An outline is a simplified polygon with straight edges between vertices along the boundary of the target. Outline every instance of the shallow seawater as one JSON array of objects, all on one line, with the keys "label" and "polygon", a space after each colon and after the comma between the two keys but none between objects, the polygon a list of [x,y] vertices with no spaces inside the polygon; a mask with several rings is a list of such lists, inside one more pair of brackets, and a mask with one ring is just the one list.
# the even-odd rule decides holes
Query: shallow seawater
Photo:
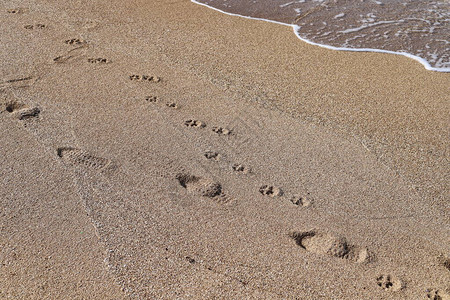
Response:
[{"label": "shallow seawater", "polygon": [[310,42],[325,46],[333,47],[342,50],[388,51],[406,54],[419,60],[429,69],[445,72],[450,72],[450,0],[430,1],[402,0],[238,0],[194,0],[197,2],[226,12],[244,16],[275,21],[295,26],[298,36]]}]

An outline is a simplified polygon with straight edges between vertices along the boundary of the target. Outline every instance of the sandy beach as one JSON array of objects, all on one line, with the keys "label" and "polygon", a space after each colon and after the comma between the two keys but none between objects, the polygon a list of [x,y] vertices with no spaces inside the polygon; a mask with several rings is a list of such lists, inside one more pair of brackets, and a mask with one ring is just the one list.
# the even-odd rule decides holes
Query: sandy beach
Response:
[{"label": "sandy beach", "polygon": [[450,299],[449,121],[450,79],[448,73],[427,71],[420,63],[403,56],[375,53],[356,53],[328,50],[299,41],[290,27],[223,14],[190,1],[116,0],[80,1],[16,0],[0,2],[1,25],[0,134],[0,206],[0,299]]}]

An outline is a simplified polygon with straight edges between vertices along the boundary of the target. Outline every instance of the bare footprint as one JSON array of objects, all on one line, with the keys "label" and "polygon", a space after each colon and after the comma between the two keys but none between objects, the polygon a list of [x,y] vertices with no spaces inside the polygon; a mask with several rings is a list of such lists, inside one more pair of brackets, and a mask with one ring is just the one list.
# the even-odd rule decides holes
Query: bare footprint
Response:
[{"label": "bare footprint", "polygon": [[184,174],[178,174],[176,177],[181,186],[185,188],[188,192],[192,194],[197,195],[213,198],[218,196],[222,194],[222,188],[221,184],[211,179],[199,177],[183,173]]},{"label": "bare footprint", "polygon": [[251,169],[250,168],[245,166],[246,165],[238,164],[233,164],[232,167],[233,170],[239,173],[246,174],[250,173],[251,171]]},{"label": "bare footprint", "polygon": [[231,134],[231,130],[225,128],[219,127],[214,127],[213,126],[212,131],[220,135],[229,135]]},{"label": "bare footprint", "polygon": [[289,235],[293,238],[298,245],[309,252],[322,255],[327,255],[360,263],[365,263],[370,261],[373,259],[373,255],[369,253],[367,249],[348,244],[347,240],[343,237],[334,235],[329,233],[321,233],[314,230],[313,231],[301,232],[294,232]]},{"label": "bare footprint", "polygon": [[44,29],[48,26],[44,24],[35,24],[33,25],[25,25],[24,28],[28,30],[35,30]]},{"label": "bare footprint", "polygon": [[186,120],[184,123],[185,126],[189,127],[202,128],[206,126],[206,124],[204,122],[196,120],[193,120],[189,119],[191,120]]},{"label": "bare footprint", "polygon": [[281,196],[283,195],[283,191],[280,188],[272,186],[266,185],[264,185],[260,187],[259,192],[263,195],[271,196],[272,197]]},{"label": "bare footprint", "polygon": [[57,155],[66,163],[73,166],[80,166],[95,170],[101,170],[112,166],[112,162],[108,159],[95,156],[83,150],[71,147],[62,147],[57,149]]},{"label": "bare footprint", "polygon": [[404,288],[404,284],[398,279],[388,274],[382,274],[384,275],[379,275],[376,279],[377,285],[386,291],[391,291],[395,292],[400,290]]},{"label": "bare footprint", "polygon": [[132,74],[134,75],[130,75],[129,78],[132,81],[141,81],[154,82],[156,83],[161,81],[161,78],[156,76],[142,75],[138,75]]},{"label": "bare footprint", "polygon": [[447,293],[441,290],[435,289],[427,289],[426,291],[428,300],[429,299],[436,300],[450,300],[450,294]]},{"label": "bare footprint", "polygon": [[86,60],[90,63],[97,64],[107,64],[111,63],[111,60],[110,60],[103,58],[89,58]]},{"label": "bare footprint", "polygon": [[210,160],[214,160],[216,161],[220,160],[221,156],[218,152],[210,151],[206,151],[204,154],[205,157]]},{"label": "bare footprint", "polygon": [[82,45],[86,44],[86,41],[82,40],[83,39],[74,38],[72,39],[65,40],[65,42],[63,43],[70,45]]}]

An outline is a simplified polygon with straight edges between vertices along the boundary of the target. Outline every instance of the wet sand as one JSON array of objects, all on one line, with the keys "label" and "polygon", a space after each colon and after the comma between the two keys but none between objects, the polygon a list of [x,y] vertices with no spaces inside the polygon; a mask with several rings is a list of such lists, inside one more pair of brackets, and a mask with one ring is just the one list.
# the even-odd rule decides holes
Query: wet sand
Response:
[{"label": "wet sand", "polygon": [[319,48],[297,41],[289,27],[224,15],[188,1],[99,1],[19,1],[2,4],[0,110],[2,156],[0,200],[3,208],[0,217],[0,298],[25,299],[210,299],[417,299],[449,296],[448,163],[449,74],[426,71],[419,63],[404,57],[371,53],[344,53]]}]

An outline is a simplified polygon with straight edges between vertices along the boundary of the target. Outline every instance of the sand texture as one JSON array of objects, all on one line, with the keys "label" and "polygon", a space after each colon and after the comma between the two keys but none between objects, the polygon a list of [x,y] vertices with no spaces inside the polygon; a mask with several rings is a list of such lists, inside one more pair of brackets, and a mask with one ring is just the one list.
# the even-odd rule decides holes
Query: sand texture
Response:
[{"label": "sand texture", "polygon": [[427,71],[418,63],[405,57],[372,53],[343,53],[315,47],[299,41],[289,27],[225,15],[189,1],[119,0],[71,1],[21,0],[0,2],[1,27],[0,128],[0,299],[450,299],[449,176],[448,172],[450,75]]}]

